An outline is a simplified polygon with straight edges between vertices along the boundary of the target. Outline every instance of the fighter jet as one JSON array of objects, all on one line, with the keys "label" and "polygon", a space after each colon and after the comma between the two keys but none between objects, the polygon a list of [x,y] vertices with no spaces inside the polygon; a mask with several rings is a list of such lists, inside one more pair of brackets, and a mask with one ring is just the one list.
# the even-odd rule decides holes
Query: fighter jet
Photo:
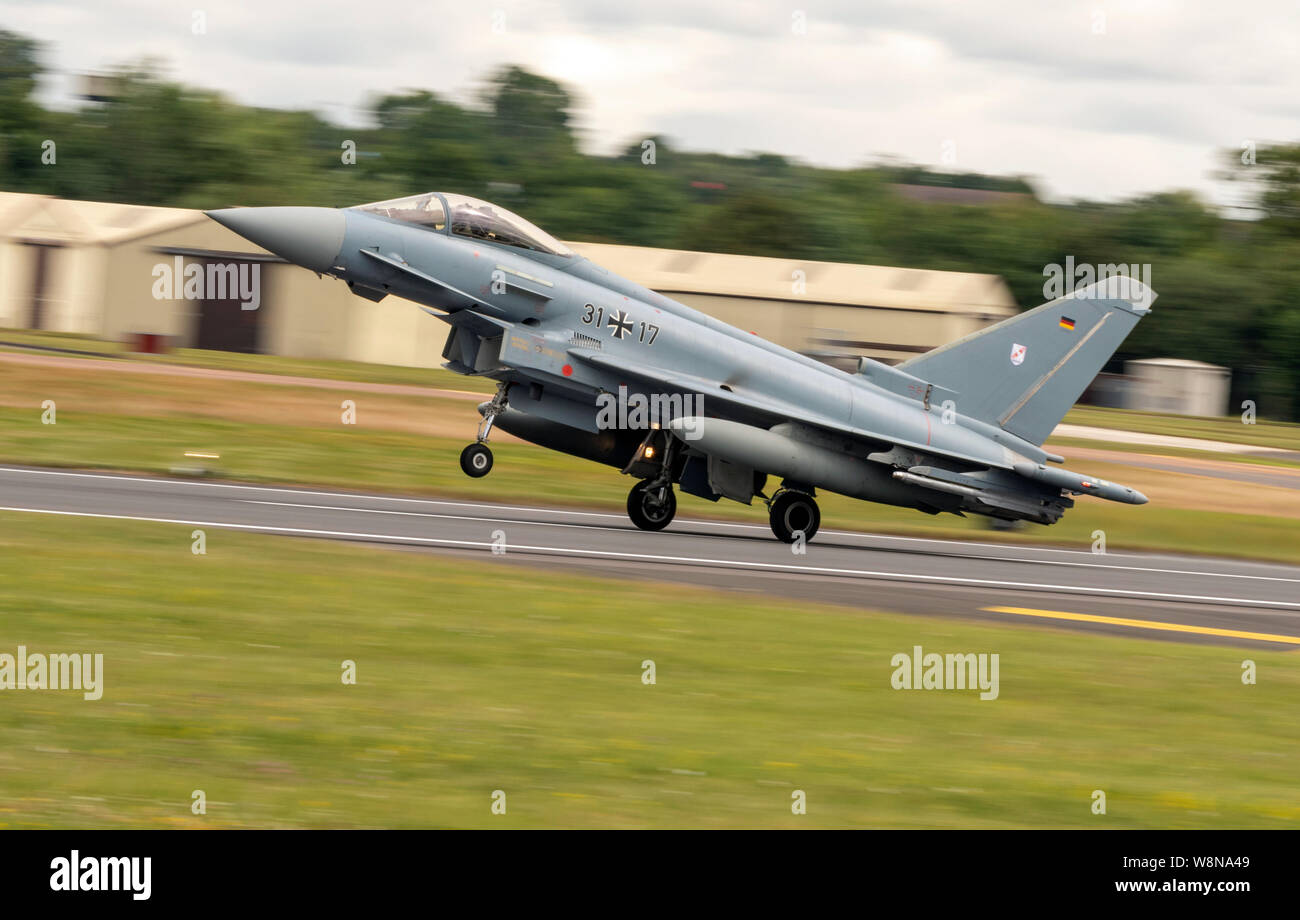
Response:
[{"label": "fighter jet", "polygon": [[820,526],[817,489],[933,514],[978,514],[1000,521],[1056,522],[1080,494],[1135,505],[1148,500],[1132,489],[1060,467],[1064,460],[1040,446],[1154,301],[1155,293],[1139,281],[1119,276],[1106,279],[894,366],[862,357],[852,374],[776,345],[605,270],[513,212],[469,196],[435,192],[346,208],[270,207],[207,211],[215,221],[292,263],[343,280],[354,293],[376,302],[390,295],[408,299],[451,326],[443,354],[449,370],[497,381],[496,395],[481,405],[478,437],[461,452],[460,467],[471,477],[487,476],[494,463],[488,439],[495,426],[537,445],[613,467],[636,480],[627,498],[627,515],[642,530],[662,530],[676,514],[676,489],[708,501],[765,502],[774,536],[788,543],[811,540]]}]

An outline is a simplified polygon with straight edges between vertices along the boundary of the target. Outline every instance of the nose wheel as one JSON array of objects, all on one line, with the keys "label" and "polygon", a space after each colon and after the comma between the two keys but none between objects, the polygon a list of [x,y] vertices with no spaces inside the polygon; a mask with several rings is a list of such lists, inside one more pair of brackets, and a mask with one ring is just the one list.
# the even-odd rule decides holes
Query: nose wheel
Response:
[{"label": "nose wheel", "polygon": [[476,442],[465,447],[460,456],[460,465],[463,472],[473,478],[479,478],[488,474],[493,467],[493,454],[486,444]]},{"label": "nose wheel", "polygon": [[493,465],[493,455],[486,442],[491,433],[496,416],[505,410],[508,404],[507,396],[510,386],[509,382],[502,382],[491,400],[480,405],[478,409],[483,418],[475,442],[465,447],[460,456],[460,465],[463,472],[473,478],[481,478],[489,473]]},{"label": "nose wheel", "polygon": [[771,529],[778,540],[787,543],[794,543],[798,534],[802,533],[804,542],[811,541],[820,526],[820,512],[816,500],[806,493],[790,489],[783,489],[769,502],[769,516]]},{"label": "nose wheel", "polygon": [[662,530],[672,521],[676,511],[676,498],[670,482],[658,485],[652,480],[647,479],[640,482],[630,490],[627,502],[627,512],[631,520],[638,528],[649,531]]}]

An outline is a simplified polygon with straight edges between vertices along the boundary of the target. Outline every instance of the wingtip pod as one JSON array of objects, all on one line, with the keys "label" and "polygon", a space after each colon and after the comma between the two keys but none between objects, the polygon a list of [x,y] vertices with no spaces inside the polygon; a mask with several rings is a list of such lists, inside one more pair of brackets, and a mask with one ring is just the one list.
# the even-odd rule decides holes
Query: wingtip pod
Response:
[{"label": "wingtip pod", "polygon": [[1124,274],[1110,275],[1110,276],[1067,294],[1065,300],[1108,301],[1115,302],[1141,317],[1150,311],[1152,305],[1158,294],[1149,285],[1138,279]]}]

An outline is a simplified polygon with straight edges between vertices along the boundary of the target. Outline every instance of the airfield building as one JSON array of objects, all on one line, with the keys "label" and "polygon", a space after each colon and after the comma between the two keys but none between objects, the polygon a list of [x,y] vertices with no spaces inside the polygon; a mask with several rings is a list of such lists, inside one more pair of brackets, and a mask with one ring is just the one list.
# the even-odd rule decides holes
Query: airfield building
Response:
[{"label": "airfield building", "polygon": [[1136,410],[1205,417],[1220,417],[1227,414],[1231,381],[1231,369],[1202,362],[1182,359],[1160,358],[1127,361],[1125,371],[1130,383],[1126,390],[1125,407]]}]

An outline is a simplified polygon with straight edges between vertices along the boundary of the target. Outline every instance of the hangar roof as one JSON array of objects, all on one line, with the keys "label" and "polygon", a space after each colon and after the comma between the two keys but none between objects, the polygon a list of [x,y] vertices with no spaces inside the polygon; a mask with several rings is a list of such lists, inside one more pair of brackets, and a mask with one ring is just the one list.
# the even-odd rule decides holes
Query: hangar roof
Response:
[{"label": "hangar roof", "polygon": [[70,200],[38,195],[14,193],[0,193],[0,233],[15,239],[54,243],[114,245],[138,237],[204,220],[202,212],[194,210],[91,201]]},{"label": "hangar roof", "polygon": [[30,212],[39,207],[41,203],[48,200],[47,196],[31,194],[10,192],[0,192],[0,234],[9,235],[11,228],[21,222]]},{"label": "hangar roof", "polygon": [[[666,294],[686,293],[924,311],[981,313],[999,316],[1017,313],[1015,300],[1003,279],[997,275],[713,253],[604,244],[571,242],[570,246],[581,255],[644,286]],[[796,293],[795,281],[802,277],[804,293]]]}]

